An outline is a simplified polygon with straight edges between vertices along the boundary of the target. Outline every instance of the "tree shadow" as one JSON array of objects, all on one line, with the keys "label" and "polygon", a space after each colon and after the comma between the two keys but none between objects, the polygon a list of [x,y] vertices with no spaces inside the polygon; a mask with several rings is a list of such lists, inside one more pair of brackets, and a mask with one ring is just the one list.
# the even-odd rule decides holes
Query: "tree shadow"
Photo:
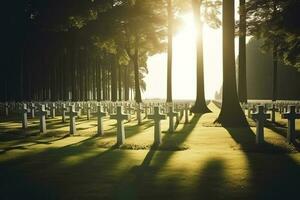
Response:
[{"label": "tree shadow", "polygon": [[227,175],[226,175],[224,170],[225,168],[224,160],[218,158],[214,158],[209,160],[203,165],[197,179],[197,183],[195,187],[195,194],[193,194],[193,199],[199,199],[201,196],[201,199],[232,199],[231,191],[230,189],[226,184],[226,179]]},{"label": "tree shadow", "polygon": [[249,168],[249,194],[247,194],[249,199],[281,199],[294,198],[299,195],[297,191],[297,183],[300,177],[300,171],[299,164],[291,158],[289,150],[284,147],[266,142],[261,145],[255,145],[255,135],[251,129],[249,127],[245,128],[225,128],[231,136],[240,146],[240,148],[246,156]]},{"label": "tree shadow", "polygon": [[[42,152],[23,156],[9,161],[0,161],[1,180],[0,184],[2,198],[7,199],[18,199],[22,198],[31,199],[72,199],[77,198],[82,199],[92,197],[89,195],[95,195],[93,199],[107,199],[107,194],[113,194],[113,188],[109,188],[108,192],[107,183],[113,187],[114,179],[110,174],[120,172],[116,169],[114,172],[114,168],[118,168],[118,164],[126,159],[127,155],[125,151],[119,150],[114,146],[108,149],[103,150],[95,149],[95,144],[99,138],[97,137],[91,137],[85,140],[59,148],[49,148]],[[74,157],[79,160],[73,164]],[[82,190],[90,192],[80,193]],[[104,184],[99,184],[99,181],[104,182]]]},{"label": "tree shadow", "polygon": [[[266,127],[279,135],[285,138],[287,137],[287,127],[284,125],[278,123],[274,123],[268,122],[266,123]],[[296,137],[296,140],[292,142],[292,143],[298,152],[300,151],[300,143],[297,139],[300,137],[300,133],[299,129],[298,132],[296,129],[295,133]]]},{"label": "tree shadow", "polygon": [[[145,194],[145,192],[149,190],[149,188],[153,188],[157,187],[153,184],[155,181],[156,176],[160,170],[167,162],[171,157],[176,150],[173,144],[180,145],[184,143],[184,142],[191,133],[196,126],[198,122],[202,115],[193,115],[193,117],[189,124],[185,124],[182,130],[178,132],[165,134],[162,139],[162,143],[160,146],[152,145],[141,164],[137,166],[132,167],[130,171],[134,176],[134,180],[126,188],[130,187],[130,190],[135,190],[130,194],[134,194],[139,197],[150,199],[152,195],[154,195],[154,191],[158,192],[158,193],[163,191],[158,188],[153,190],[153,194]],[[172,197],[176,198],[175,191],[174,191],[173,195],[167,197],[172,199]],[[152,160],[156,164],[151,165]],[[172,144],[173,146],[169,145]]]}]

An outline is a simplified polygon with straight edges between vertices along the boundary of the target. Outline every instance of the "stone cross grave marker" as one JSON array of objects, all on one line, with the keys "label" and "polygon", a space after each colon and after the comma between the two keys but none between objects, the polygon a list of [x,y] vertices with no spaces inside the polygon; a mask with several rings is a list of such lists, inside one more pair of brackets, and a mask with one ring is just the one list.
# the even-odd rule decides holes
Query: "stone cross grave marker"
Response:
[{"label": "stone cross grave marker", "polygon": [[190,105],[189,104],[185,104],[184,110],[185,116],[185,123],[189,123],[189,115]]},{"label": "stone cross grave marker", "polygon": [[78,110],[77,113],[77,117],[79,117],[80,119],[82,112],[82,110],[83,108],[81,103],[76,103],[75,109],[76,108]]},{"label": "stone cross grave marker", "polygon": [[64,123],[66,122],[66,112],[67,110],[66,105],[64,102],[61,106],[62,121],[62,123]]},{"label": "stone cross grave marker", "polygon": [[24,130],[28,127],[28,123],[27,114],[28,113],[27,104],[24,103],[21,108],[22,122],[22,129]]},{"label": "stone cross grave marker", "polygon": [[287,119],[288,121],[288,125],[287,138],[287,142],[290,143],[294,142],[295,140],[295,121],[296,119],[300,119],[300,114],[298,113],[296,113],[296,107],[294,105],[290,105],[292,106],[289,106],[289,112],[283,113],[282,116],[283,119]]},{"label": "stone cross grave marker", "polygon": [[160,113],[160,108],[157,106],[156,106],[152,109],[154,109],[154,113],[147,116],[149,120],[150,119],[154,120],[154,145],[160,145],[161,143],[161,128],[160,124],[161,120],[165,120],[166,119],[166,115]]},{"label": "stone cross grave marker", "polygon": [[87,120],[90,120],[91,114],[91,104],[89,103],[88,102],[86,106],[87,112]]},{"label": "stone cross grave marker", "polygon": [[258,106],[257,112],[256,112],[252,114],[252,118],[256,121],[256,144],[262,144],[264,141],[264,124],[267,119],[270,118],[270,114],[265,113],[265,109],[263,105],[259,105],[261,106]]},{"label": "stone cross grave marker", "polygon": [[35,111],[36,107],[34,103],[30,103],[30,111],[32,120],[34,117],[35,119]]},{"label": "stone cross grave marker", "polygon": [[45,105],[41,105],[40,107],[40,111],[39,109],[38,113],[40,120],[40,132],[42,133],[46,133],[46,118],[47,112],[45,108]]},{"label": "stone cross grave marker", "polygon": [[280,111],[277,109],[275,104],[272,104],[272,106],[270,110],[271,110],[271,121],[274,123],[276,120],[276,112]]},{"label": "stone cross grave marker", "polygon": [[50,106],[50,114],[51,118],[55,118],[56,116],[56,104],[55,103],[51,103]]},{"label": "stone cross grave marker", "polygon": [[104,111],[103,106],[99,105],[97,106],[98,110],[98,114],[97,112],[98,118],[98,125],[97,134],[102,136],[103,134],[104,136],[103,123],[103,119],[106,115],[107,117],[107,112]]},{"label": "stone cross grave marker", "polygon": [[124,144],[125,140],[125,133],[123,120],[128,120],[130,118],[128,114],[124,114],[123,111],[123,106],[117,106],[117,110],[116,114],[110,115],[110,119],[114,119],[117,120],[117,145],[119,146],[123,144]]},{"label": "stone cross grave marker", "polygon": [[75,133],[76,135],[76,122],[75,118],[78,116],[78,112],[75,111],[75,107],[76,106],[73,105],[69,106],[69,112],[65,114],[69,115],[70,121],[70,134],[74,135]]},{"label": "stone cross grave marker", "polygon": [[174,109],[172,105],[169,105],[168,107],[168,111],[167,115],[169,119],[169,130],[167,130],[171,133],[175,132],[174,131],[174,126],[175,128],[174,123],[174,117],[178,117],[178,113],[173,111],[175,110]]}]

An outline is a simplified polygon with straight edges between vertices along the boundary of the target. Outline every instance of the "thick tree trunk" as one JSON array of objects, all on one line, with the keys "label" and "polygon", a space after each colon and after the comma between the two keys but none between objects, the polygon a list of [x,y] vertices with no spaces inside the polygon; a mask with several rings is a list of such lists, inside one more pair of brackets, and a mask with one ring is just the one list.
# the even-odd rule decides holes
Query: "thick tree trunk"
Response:
[{"label": "thick tree trunk", "polygon": [[172,102],[172,56],[173,50],[172,52],[173,42],[173,17],[172,4],[172,0],[168,0],[168,51],[167,70],[167,102]]},{"label": "thick tree trunk", "polygon": [[240,102],[245,103],[247,102],[247,86],[246,67],[246,15],[245,0],[240,0],[240,15],[239,34],[239,61],[238,80],[238,91]]},{"label": "thick tree trunk", "polygon": [[191,108],[191,111],[195,113],[204,113],[211,112],[206,105],[204,87],[204,76],[203,49],[203,22],[201,19],[201,15],[200,10],[202,2],[202,0],[193,0],[193,8],[194,16],[196,31],[196,35],[197,55],[197,92],[195,105]]},{"label": "thick tree trunk", "polygon": [[248,126],[248,124],[244,114],[239,103],[238,94],[237,96],[236,79],[235,61],[234,42],[234,29],[235,25],[234,18],[234,1],[223,1],[223,89],[222,106],[221,111],[217,120],[215,122],[220,123],[225,127],[243,127]]}]

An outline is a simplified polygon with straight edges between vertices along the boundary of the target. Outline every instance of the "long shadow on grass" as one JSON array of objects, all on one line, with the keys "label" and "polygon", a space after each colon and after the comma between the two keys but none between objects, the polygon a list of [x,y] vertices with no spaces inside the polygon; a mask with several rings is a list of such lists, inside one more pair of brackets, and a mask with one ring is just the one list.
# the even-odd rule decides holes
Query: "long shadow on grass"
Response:
[{"label": "long shadow on grass", "polygon": [[[184,143],[184,142],[191,133],[196,126],[198,122],[201,117],[201,115],[194,115],[190,123],[189,124],[185,124],[183,128],[180,132],[174,133],[166,133],[162,139],[162,143],[160,147],[154,146],[150,149],[143,162],[140,167],[143,169],[144,168],[149,166],[152,160],[154,155],[155,155],[155,161],[157,160],[161,168],[165,162],[166,163],[175,151],[173,150],[178,150],[177,147],[178,147]],[[159,150],[163,150],[164,151],[159,151]]]},{"label": "long shadow on grass", "polygon": [[25,199],[78,199],[90,198],[95,199],[110,199],[113,193],[113,186],[116,182],[116,177],[119,177],[118,173],[122,173],[122,170],[118,170],[122,162],[127,160],[127,156],[126,151],[115,150],[115,146],[105,150],[95,149],[95,144],[99,138],[93,137],[83,141],[57,149],[49,149],[41,153],[33,154],[5,162],[1,162],[0,167],[1,172],[0,177],[1,197],[5,199],[16,199],[20,198]]},{"label": "long shadow on grass", "polygon": [[[267,143],[260,145],[255,145],[255,135],[251,129],[248,127],[246,128],[226,128],[229,133],[232,137],[239,145],[247,158],[249,167],[249,186],[246,193],[244,193],[245,196],[239,198],[244,199],[286,199],[298,196],[297,188],[298,188],[297,184],[300,178],[300,166],[292,159],[288,153],[289,152],[286,148]],[[242,188],[240,192],[242,192]]]},{"label": "long shadow on grass", "polygon": [[203,199],[232,199],[232,196],[230,194],[231,191],[226,182],[227,176],[225,172],[225,165],[224,160],[223,160],[219,158],[212,158],[207,161],[203,165],[197,179],[197,182],[195,186],[195,191],[196,191],[192,196],[192,198],[186,198],[189,199],[194,199],[196,200],[200,198]]},{"label": "long shadow on grass", "polygon": [[[268,122],[266,125],[266,127],[285,138],[287,137],[287,128],[286,126],[282,126],[282,125],[278,123],[274,123]],[[300,143],[298,141],[294,141],[293,144],[297,150],[298,151],[300,151]],[[296,134],[296,138],[299,138],[300,136],[300,131],[296,131],[295,134]]]},{"label": "long shadow on grass", "polygon": [[[155,184],[157,176],[161,169],[168,161],[172,156],[175,151],[173,150],[177,150],[176,146],[182,145],[187,138],[191,133],[197,124],[202,115],[194,115],[194,116],[189,124],[185,124],[183,128],[180,132],[174,133],[168,133],[163,137],[161,147],[152,146],[145,158],[140,166],[134,166],[131,170],[135,178],[130,183],[126,182],[127,187],[119,187],[118,192],[124,193],[128,189],[133,192],[129,194],[134,194],[140,198],[145,199],[152,199],[158,196],[162,196],[162,200],[165,193],[168,195],[168,199],[176,199],[177,196],[176,191],[177,186],[174,181],[172,184]],[[153,188],[150,190],[152,191],[149,195],[149,188]],[[151,165],[151,161],[155,163],[154,165]],[[168,188],[162,188],[166,186]]]}]

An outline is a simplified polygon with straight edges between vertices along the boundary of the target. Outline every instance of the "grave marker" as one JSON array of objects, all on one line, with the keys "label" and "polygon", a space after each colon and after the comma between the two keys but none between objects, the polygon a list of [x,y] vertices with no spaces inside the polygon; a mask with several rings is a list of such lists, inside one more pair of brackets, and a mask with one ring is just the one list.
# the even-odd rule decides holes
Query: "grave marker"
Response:
[{"label": "grave marker", "polygon": [[259,105],[258,108],[257,112],[256,112],[252,114],[252,118],[256,121],[256,144],[262,144],[264,141],[264,124],[266,120],[266,119],[270,118],[270,114],[265,113],[264,109],[265,110],[263,105]]},{"label": "grave marker", "polygon": [[98,109],[98,125],[97,134],[102,135],[100,136],[104,135],[103,126],[103,119],[106,115],[107,117],[107,113],[103,111],[103,106],[100,106],[99,104]]},{"label": "grave marker", "polygon": [[295,121],[296,119],[300,119],[300,114],[298,113],[296,113],[296,108],[293,104],[292,106],[289,106],[289,112],[283,113],[282,116],[283,119],[288,119],[288,125],[287,138],[287,142],[290,143],[294,142],[295,140]]},{"label": "grave marker", "polygon": [[63,123],[67,122],[66,121],[66,110],[67,112],[66,104],[63,103],[61,106],[62,120]]},{"label": "grave marker", "polygon": [[46,119],[47,111],[45,109],[45,105],[41,105],[40,108],[39,112],[38,113],[40,120],[40,132],[42,133],[46,133]]},{"label": "grave marker", "polygon": [[154,113],[147,116],[149,120],[150,119],[154,120],[154,144],[156,145],[160,145],[161,143],[161,129],[160,122],[161,120],[165,120],[166,119],[166,115],[160,113],[160,110],[158,106],[156,106],[152,109],[154,109]]},{"label": "grave marker", "polygon": [[172,105],[168,107],[168,111],[167,115],[169,119],[169,132],[172,133],[174,132],[174,117],[178,117],[178,113],[176,111],[175,113]]},{"label": "grave marker", "polygon": [[117,145],[119,146],[123,144],[124,144],[125,140],[125,133],[123,121],[129,119],[129,115],[123,113],[123,106],[117,106],[117,110],[116,114],[110,116],[110,119],[114,119],[117,120]]},{"label": "grave marker", "polygon": [[28,122],[27,115],[28,111],[27,106],[24,102],[22,109],[21,107],[22,121],[22,129],[25,130],[28,126]]},{"label": "grave marker", "polygon": [[76,122],[75,118],[78,116],[78,112],[75,111],[75,107],[76,106],[73,105],[69,106],[69,112],[65,114],[69,115],[70,121],[70,134],[74,135],[75,133],[76,135]]}]

